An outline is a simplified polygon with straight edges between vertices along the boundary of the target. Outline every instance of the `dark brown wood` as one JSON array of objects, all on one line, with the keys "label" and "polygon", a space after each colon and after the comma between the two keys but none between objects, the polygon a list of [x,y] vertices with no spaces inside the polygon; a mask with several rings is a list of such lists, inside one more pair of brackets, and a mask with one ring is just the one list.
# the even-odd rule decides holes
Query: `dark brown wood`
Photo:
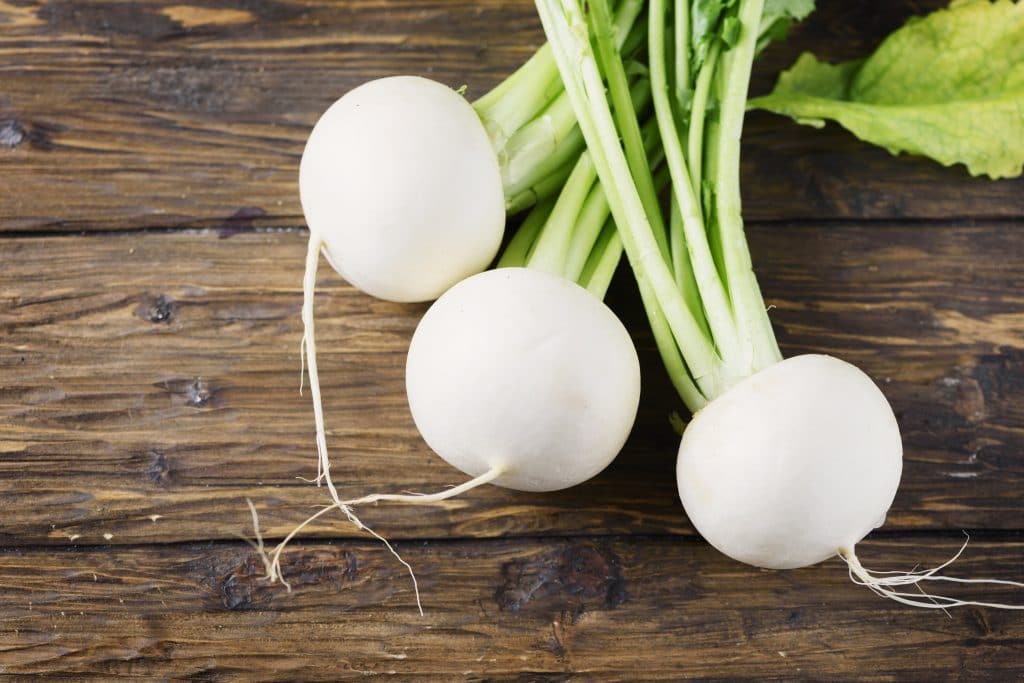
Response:
[{"label": "dark brown wood", "polygon": [[[284,533],[327,495],[297,478],[315,476],[310,402],[299,394],[300,284],[306,237],[300,232],[224,235],[207,232],[6,239],[0,252],[0,334],[7,350],[0,359],[4,388],[0,395],[0,501],[20,512],[0,518],[0,544],[128,543],[229,538],[247,528],[246,495],[259,503],[272,533]],[[1011,224],[923,229],[915,225],[843,225],[822,227],[767,225],[750,229],[755,258],[784,350],[830,352],[862,366],[880,382],[899,415],[907,449],[904,479],[887,529],[1024,529],[1024,356],[1023,245]],[[428,511],[386,505],[365,511],[367,519],[394,538],[485,537],[514,534],[691,533],[676,498],[673,466],[677,439],[668,422],[670,412],[682,409],[667,383],[627,276],[614,286],[611,302],[634,332],[644,360],[645,388],[640,418],[629,446],[608,472],[582,487],[555,494],[526,494],[487,488]],[[432,454],[415,432],[404,395],[404,359],[409,338],[425,306],[381,303],[351,289],[324,263],[317,298],[319,355],[336,477],[344,495],[411,489],[430,492],[464,479]],[[313,533],[351,536],[352,528],[340,518],[315,527]]]},{"label": "dark brown wood", "polygon": [[[365,521],[392,539],[417,571],[427,616],[417,616],[408,574],[379,544],[332,515],[283,555],[293,593],[266,584],[258,556],[236,536],[253,534],[245,497],[259,506],[264,535],[275,541],[326,500],[326,492],[298,479],[316,474],[309,397],[299,395],[300,286],[305,240],[295,186],[299,156],[311,123],[336,96],[371,76],[421,72],[480,95],[528,57],[542,39],[531,0],[355,1],[0,0],[0,676],[66,679],[343,680],[383,674],[399,680],[1015,680],[1024,676],[1024,613],[970,608],[943,613],[898,607],[850,583],[840,560],[791,572],[762,572],[725,559],[694,535],[676,499],[671,411],[682,410],[664,377],[628,272],[621,272],[608,298],[640,345],[646,387],[635,434],[611,469],[577,489],[540,496],[487,487],[430,509],[383,505],[360,510]],[[934,566],[954,554],[971,528],[974,541],[951,575],[1024,580],[1024,241],[1024,179],[990,183],[921,159],[893,158],[831,126],[818,132],[763,113],[752,113],[745,133],[743,188],[755,264],[785,352],[831,352],[861,365],[878,381],[898,413],[906,444],[904,479],[886,526],[858,548],[866,566],[884,570]],[[320,356],[335,473],[343,495],[441,488],[464,478],[429,452],[415,432],[405,401],[403,371],[407,342],[424,307],[381,303],[353,291],[323,263],[316,297]],[[909,16],[943,6],[948,0],[820,1],[816,15],[760,58],[751,89],[763,93],[803,49],[833,60],[860,57]],[[1021,589],[935,585],[974,599],[1024,603]]]},{"label": "dark brown wood", "polygon": [[[722,680],[920,680],[924,670],[930,679],[1013,680],[1024,657],[1024,612],[912,610],[887,602],[850,583],[839,559],[796,572],[765,572],[731,562],[695,539],[611,539],[595,540],[456,542],[400,545],[405,557],[418,571],[426,616],[417,615],[408,575],[384,549],[368,543],[306,544],[285,555],[284,569],[294,592],[261,581],[262,566],[251,549],[240,543],[76,550],[24,549],[0,555],[0,671],[6,674],[59,674],[109,679],[115,676],[197,676],[207,680],[349,680],[373,674],[432,680],[679,680],[691,677]],[[868,542],[859,547],[864,562],[885,568],[941,563],[958,548],[961,538],[923,537],[907,542]],[[953,570],[963,576],[1018,572],[1024,544],[975,542]],[[1010,589],[958,591],[980,599],[1014,599]]]},{"label": "dark brown wood", "polygon": [[[468,84],[470,96],[478,96],[522,63],[543,40],[531,1],[449,0],[444,3],[290,0],[241,4],[226,0],[132,2],[128,1],[26,2],[7,0],[0,6],[0,231],[66,231],[199,226],[244,229],[251,225],[302,225],[296,185],[298,162],[307,133],[321,112],[337,97],[365,79],[399,73],[422,73],[454,85]],[[1024,211],[1024,181],[971,180],[962,168],[945,169],[925,159],[893,159],[836,128],[816,131],[767,114],[751,115],[745,139],[743,183],[747,216],[753,219],[1019,217]],[[784,44],[772,47],[758,63],[753,90],[763,93],[803,49],[831,60],[861,56],[908,16],[947,4],[945,0],[857,3],[821,0],[819,11]]]}]

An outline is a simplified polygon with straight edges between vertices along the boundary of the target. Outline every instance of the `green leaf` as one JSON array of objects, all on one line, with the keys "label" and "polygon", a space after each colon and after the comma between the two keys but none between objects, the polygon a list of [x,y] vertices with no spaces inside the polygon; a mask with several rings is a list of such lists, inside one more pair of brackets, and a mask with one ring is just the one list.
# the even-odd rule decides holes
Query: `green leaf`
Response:
[{"label": "green leaf", "polygon": [[734,48],[739,41],[742,25],[737,16],[728,16],[722,21],[721,37],[722,41],[728,49]]},{"label": "green leaf", "polygon": [[888,37],[869,58],[837,65],[824,64],[808,53],[801,56],[791,69],[782,74],[772,94],[750,100],[749,107],[786,115],[808,125],[822,126],[826,120],[834,120],[858,137],[895,153],[906,152],[927,156],[945,165],[964,163],[972,175],[987,175],[993,178],[1016,177],[1024,171],[1024,3],[1007,0],[956,0],[946,9],[914,19]]},{"label": "green leaf", "polygon": [[787,17],[793,20],[799,21],[807,17],[815,8],[815,0],[766,0],[762,14],[762,26],[765,21],[772,22],[782,17]]},{"label": "green leaf", "polygon": [[[714,44],[720,41],[726,50],[732,48],[739,41],[741,26],[738,17],[740,0],[694,0],[690,6],[691,44],[693,59],[691,66],[692,76],[696,76]],[[761,51],[768,43],[785,38],[791,24],[806,17],[814,10],[816,0],[765,0],[761,21],[758,32],[757,52]]]},{"label": "green leaf", "polygon": [[766,0],[763,10],[757,46],[758,53],[762,50],[771,42],[785,39],[792,23],[806,18],[815,8],[815,0]]},{"label": "green leaf", "polygon": [[721,41],[728,49],[738,41],[740,25],[736,17],[739,9],[740,0],[694,0],[691,6],[691,46],[693,57],[691,65],[692,74],[695,78],[714,44]]}]

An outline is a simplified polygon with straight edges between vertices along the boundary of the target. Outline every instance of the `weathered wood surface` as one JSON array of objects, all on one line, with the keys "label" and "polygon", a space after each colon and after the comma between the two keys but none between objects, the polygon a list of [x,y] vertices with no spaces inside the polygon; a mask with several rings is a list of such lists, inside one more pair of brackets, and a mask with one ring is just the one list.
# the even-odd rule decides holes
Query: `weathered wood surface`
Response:
[{"label": "weathered wood surface", "polygon": [[[196,226],[302,225],[296,185],[298,159],[310,127],[331,101],[366,78],[398,73],[423,73],[455,85],[468,84],[470,96],[480,95],[525,60],[543,38],[530,0],[448,0],[444,3],[308,0],[239,3],[225,0],[131,2],[127,0],[63,2],[0,0],[0,231],[64,231]],[[760,112],[750,117],[744,147],[744,190],[747,216],[753,219],[1019,217],[1024,209],[1024,181],[972,180],[962,168],[942,168],[921,158],[892,160],[887,152],[861,143],[837,128],[815,131]],[[753,90],[763,93],[802,50],[812,50],[827,60],[861,56],[908,16],[947,4],[945,0],[858,3],[821,0],[819,11],[784,44],[772,47],[758,63]]]},{"label": "weathered wood surface", "polygon": [[[249,495],[266,511],[265,522],[275,534],[288,530],[327,494],[297,479],[315,475],[310,399],[299,395],[300,283],[306,237],[300,232],[234,235],[205,234],[137,234],[6,239],[0,252],[0,333],[7,351],[0,359],[4,388],[0,396],[0,501],[19,514],[0,517],[0,536],[5,544],[122,543],[230,538],[248,523],[243,501]],[[821,227],[768,225],[752,228],[751,239],[766,297],[786,352],[829,351],[863,367],[882,384],[899,417],[907,446],[904,478],[888,529],[957,528],[1024,529],[1024,269],[1024,246],[1014,226],[847,225]],[[679,405],[663,376],[627,277],[620,279],[611,302],[633,329],[647,367],[641,418],[628,447],[608,472],[582,487],[556,494],[526,494],[487,488],[429,511],[382,505],[365,515],[394,538],[615,533],[691,533],[676,498],[673,470],[677,440],[666,419]],[[357,293],[324,266],[317,301],[319,355],[336,477],[346,496],[377,490],[438,490],[463,478],[431,453],[415,432],[403,392],[406,347],[424,306],[387,304]],[[354,530],[341,519],[317,527],[320,533],[352,535]]]},{"label": "weathered wood surface", "polygon": [[[1024,612],[911,610],[889,603],[850,583],[839,559],[800,571],[764,572],[729,561],[694,539],[575,540],[412,543],[399,546],[419,574],[426,616],[417,615],[408,575],[382,548],[370,543],[305,544],[287,555],[284,569],[294,589],[291,594],[260,581],[262,566],[247,545],[232,543],[65,550],[23,549],[0,554],[0,671],[9,674],[55,673],[100,679],[132,675],[258,680],[350,680],[374,674],[431,680],[680,680],[686,678],[730,680],[751,676],[757,680],[1015,680],[1024,657]],[[866,543],[861,548],[863,560],[883,568],[941,562],[962,543],[956,536]],[[974,543],[957,568],[965,575],[1018,571],[1024,542]],[[1011,589],[960,592],[1012,600]]]},{"label": "weathered wood surface", "polygon": [[[374,674],[433,680],[793,680],[1014,680],[1024,677],[1024,614],[989,610],[917,611],[884,602],[850,583],[839,560],[796,572],[761,572],[724,559],[694,535],[676,499],[672,464],[677,441],[665,418],[679,407],[663,377],[629,278],[619,278],[609,297],[640,345],[646,380],[641,417],[627,449],[607,473],[574,490],[539,496],[487,488],[431,509],[378,506],[363,510],[364,519],[393,539],[418,572],[427,615],[417,616],[408,575],[382,547],[337,519],[326,519],[284,557],[293,594],[260,581],[262,564],[235,534],[252,534],[244,497],[260,506],[264,533],[276,539],[324,501],[324,492],[297,479],[314,474],[310,399],[299,395],[300,280],[305,241],[295,184],[299,154],[310,125],[336,96],[368,77],[407,72],[428,74],[479,95],[525,59],[542,39],[530,0],[354,1],[0,0],[0,675],[104,680],[128,676],[240,680],[349,679]],[[744,147],[744,193],[759,276],[784,350],[834,352],[864,367],[882,386],[898,413],[906,444],[904,480],[885,529],[860,546],[866,564],[883,570],[938,564],[957,550],[965,527],[975,539],[953,574],[1021,579],[1024,510],[1024,181],[985,182],[920,159],[894,158],[831,127],[819,132],[758,112],[749,118]],[[342,493],[437,488],[462,480],[419,441],[406,406],[402,374],[406,345],[423,307],[380,303],[354,292],[325,266],[318,291],[318,333],[332,449]],[[817,14],[759,61],[753,90],[763,92],[803,49],[833,60],[861,56],[908,16],[942,6],[947,0],[850,2],[820,0]],[[962,595],[1021,603],[1013,589],[973,588]]]}]

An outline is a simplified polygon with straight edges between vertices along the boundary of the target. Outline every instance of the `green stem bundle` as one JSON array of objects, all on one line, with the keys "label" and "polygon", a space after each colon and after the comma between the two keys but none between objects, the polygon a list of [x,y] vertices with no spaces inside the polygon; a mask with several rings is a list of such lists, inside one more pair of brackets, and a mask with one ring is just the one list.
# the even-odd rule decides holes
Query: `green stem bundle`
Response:
[{"label": "green stem bundle", "polygon": [[[567,179],[584,146],[571,103],[564,91],[550,45],[546,43],[523,66],[478,100],[473,105],[489,134],[500,164],[508,213],[514,214],[559,191]],[[616,49],[628,56],[643,44],[645,25],[637,20],[644,6],[643,0],[619,0],[613,21]]]},{"label": "green stem bundle", "polygon": [[[683,401],[695,412],[742,379],[781,359],[750,262],[740,210],[739,181],[739,143],[752,60],[759,45],[764,0],[743,0],[710,16],[700,16],[687,0],[674,0],[671,25],[666,0],[650,0],[648,20],[648,58],[655,117],[672,186],[668,227],[655,194],[646,149],[637,143],[638,120],[624,90],[625,68],[610,39],[614,32],[608,0],[591,0],[586,10],[580,0],[537,0],[538,10],[570,102],[635,275],[662,358]],[[691,14],[702,20],[700,38],[691,34]]]}]

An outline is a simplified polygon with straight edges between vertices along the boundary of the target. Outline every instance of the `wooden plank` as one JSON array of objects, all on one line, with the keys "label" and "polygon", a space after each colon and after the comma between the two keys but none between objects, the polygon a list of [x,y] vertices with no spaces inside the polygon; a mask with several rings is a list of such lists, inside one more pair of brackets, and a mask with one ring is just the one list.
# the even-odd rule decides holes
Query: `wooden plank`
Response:
[{"label": "wooden plank", "polygon": [[[306,236],[299,232],[260,232],[229,237],[208,232],[9,238],[0,242],[0,507],[19,513],[0,516],[0,544],[131,543],[231,538],[249,527],[243,497],[252,497],[264,511],[264,524],[276,535],[288,530],[325,499],[325,492],[297,480],[316,473],[309,397],[299,396],[300,284]],[[881,382],[900,419],[906,443],[905,477],[886,529],[1024,529],[1024,274],[1024,247],[1013,225],[949,226],[924,233],[914,225],[753,226],[751,237],[756,262],[785,352],[833,352],[859,365]],[[628,276],[618,280],[610,299],[638,340],[646,376],[640,419],[626,450],[606,473],[570,492],[529,494],[486,488],[428,510],[388,505],[364,510],[365,520],[393,538],[416,538],[625,533],[692,534],[677,502],[673,472],[677,441],[667,415],[682,408],[667,384]],[[336,478],[344,496],[408,489],[431,492],[464,479],[431,453],[416,434],[406,403],[403,377],[406,346],[424,305],[390,305],[354,292],[324,265],[320,274],[317,304],[320,361]],[[332,518],[311,533],[351,536],[351,527]]]},{"label": "wooden plank", "polygon": [[[294,592],[262,582],[259,559],[242,543],[63,550],[35,549],[8,550],[0,554],[0,670],[5,674],[43,674],[106,679],[122,676],[263,680],[347,680],[371,674],[435,680],[679,680],[683,678],[781,680],[1012,680],[1024,674],[1024,615],[987,609],[917,610],[884,601],[850,583],[838,559],[802,571],[766,572],[732,562],[696,539],[631,539],[417,543],[400,546],[418,572],[426,615],[417,615],[408,576],[379,545],[363,543],[307,544],[284,556]],[[860,547],[863,560],[884,568],[941,563],[961,544],[958,537],[869,542]],[[954,569],[961,576],[1018,576],[1023,545],[1019,539],[974,543]],[[960,590],[977,599],[1010,601],[1021,596],[1010,588]]]},{"label": "wooden plank", "polygon": [[[530,0],[452,0],[446,3],[294,0],[242,4],[225,0],[130,2],[126,0],[93,0],[73,3],[0,0],[0,231],[52,231],[197,226],[243,229],[252,224],[302,225],[296,187],[297,166],[306,135],[320,113],[339,95],[368,78],[398,73],[422,73],[454,85],[468,84],[470,96],[479,96],[526,59],[543,38]],[[754,219],[1017,217],[1024,215],[1024,179],[994,182],[969,178],[961,168],[945,169],[921,159],[894,159],[832,127],[817,132],[764,113],[752,115],[745,140],[743,181],[747,215]],[[851,3],[823,0],[817,13],[784,44],[771,48],[758,63],[753,89],[760,93],[805,49],[831,60],[861,55],[906,17],[945,5],[946,0]]]}]

